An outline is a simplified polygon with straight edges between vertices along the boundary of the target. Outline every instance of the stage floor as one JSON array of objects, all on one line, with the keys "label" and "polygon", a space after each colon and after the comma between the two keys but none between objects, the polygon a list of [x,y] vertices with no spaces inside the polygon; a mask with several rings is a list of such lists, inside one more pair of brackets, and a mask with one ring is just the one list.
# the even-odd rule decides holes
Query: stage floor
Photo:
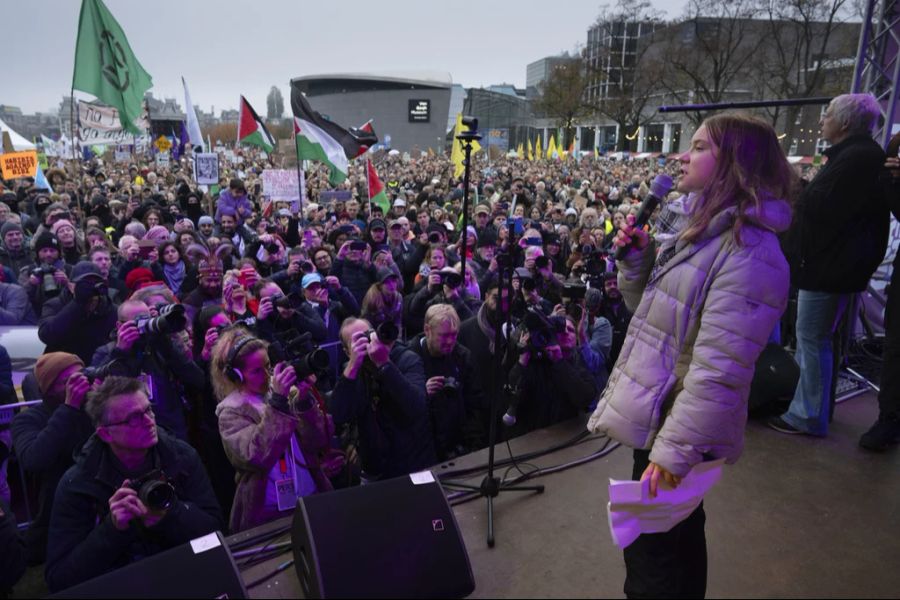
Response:
[{"label": "stage floor", "polygon": [[[900,570],[895,566],[900,552],[900,450],[880,454],[869,453],[858,447],[858,438],[874,422],[877,412],[875,394],[865,394],[837,406],[830,436],[825,439],[779,434],[756,420],[748,424],[745,453],[737,464],[725,468],[723,477],[705,501],[709,562],[708,597],[799,597],[816,598],[897,597],[900,592]],[[474,597],[623,597],[624,565],[621,553],[612,543],[606,518],[607,478],[627,479],[631,474],[631,450],[621,447],[606,457],[568,471],[539,478],[548,487],[540,496],[503,495],[495,504],[496,547],[488,550],[485,540],[486,509],[483,499],[457,508],[456,512],[473,565],[477,586]],[[599,443],[593,442],[562,453],[564,459],[587,455]],[[537,464],[564,463],[556,455]],[[513,453],[518,453],[523,445],[513,440]],[[565,436],[545,434],[554,441]],[[497,457],[508,456],[504,446]]]},{"label": "stage floor", "polygon": [[[780,434],[753,420],[748,425],[745,453],[738,464],[726,467],[722,479],[706,498],[709,569],[708,597],[769,597],[842,598],[897,597],[900,592],[900,570],[896,565],[900,552],[900,448],[878,455],[858,448],[858,438],[873,422],[878,412],[874,395],[867,393],[837,406],[831,434],[825,439]],[[630,477],[631,451],[620,447],[604,458],[535,480],[547,486],[543,495],[504,493],[495,502],[496,547],[489,549],[486,544],[486,502],[481,498],[454,508],[468,550],[476,579],[474,598],[540,597],[623,597],[624,566],[621,553],[612,543],[606,520],[607,479]],[[580,423],[571,422],[512,441],[515,454],[559,444],[581,431]],[[251,591],[252,597],[298,597],[299,587],[293,567]],[[602,441],[591,441],[532,462],[543,468],[586,456],[601,448]],[[37,597],[45,594],[40,569],[31,569],[17,589],[16,597]],[[271,563],[264,563],[244,572],[245,581],[252,581],[286,559],[284,555]],[[452,469],[486,462],[485,451],[457,460]],[[506,445],[497,445],[497,459],[508,458]]]}]

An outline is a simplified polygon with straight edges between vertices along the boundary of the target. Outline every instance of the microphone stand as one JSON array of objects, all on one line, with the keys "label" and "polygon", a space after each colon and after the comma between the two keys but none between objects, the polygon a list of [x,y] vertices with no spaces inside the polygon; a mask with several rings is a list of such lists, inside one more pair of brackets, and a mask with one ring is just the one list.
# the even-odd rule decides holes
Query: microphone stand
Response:
[{"label": "microphone stand", "polygon": [[[497,398],[501,389],[505,399],[511,390],[508,382],[509,372],[503,368],[503,326],[510,332],[512,312],[512,275],[515,264],[515,252],[518,248],[514,231],[509,231],[509,245],[510,253],[502,259],[498,256],[498,302],[496,311],[499,318],[495,332],[494,349],[492,364],[492,386],[489,405],[489,445],[488,472],[479,486],[447,481],[451,485],[476,492],[487,500],[487,545],[491,548],[495,546],[493,499],[503,491],[530,492],[543,493],[545,485],[523,486],[516,486],[503,483],[494,475],[495,463],[495,448],[497,439]],[[469,118],[475,123],[470,124],[470,131],[462,133],[456,137],[462,142],[465,155],[465,187],[463,209],[463,253],[462,257],[463,281],[465,281],[465,252],[467,237],[466,227],[468,210],[470,161],[472,141],[482,138],[477,133],[477,120]],[[503,293],[504,288],[507,292],[507,306],[504,312]],[[502,388],[500,384],[501,371],[503,379]],[[504,273],[506,277],[506,289],[504,285]]]}]

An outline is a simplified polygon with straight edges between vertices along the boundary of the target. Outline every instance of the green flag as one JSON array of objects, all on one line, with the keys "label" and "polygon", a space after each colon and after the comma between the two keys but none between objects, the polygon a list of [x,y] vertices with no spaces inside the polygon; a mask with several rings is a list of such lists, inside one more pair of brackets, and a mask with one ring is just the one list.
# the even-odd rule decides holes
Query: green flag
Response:
[{"label": "green flag", "polygon": [[133,122],[141,117],[144,93],[152,86],[152,79],[134,56],[123,30],[101,0],[83,0],[79,21],[73,80],[73,88],[92,94],[105,103],[118,109],[123,128],[135,134],[143,133]]}]

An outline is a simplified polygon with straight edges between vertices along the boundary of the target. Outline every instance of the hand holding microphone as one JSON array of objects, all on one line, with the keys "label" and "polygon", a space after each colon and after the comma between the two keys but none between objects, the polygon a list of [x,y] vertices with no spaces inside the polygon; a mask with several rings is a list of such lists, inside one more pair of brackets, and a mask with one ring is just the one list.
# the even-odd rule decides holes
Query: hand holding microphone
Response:
[{"label": "hand holding microphone", "polygon": [[671,177],[664,173],[656,176],[651,184],[651,189],[642,203],[636,216],[628,216],[627,223],[617,234],[613,244],[617,246],[614,256],[614,260],[619,261],[625,258],[629,251],[633,246],[639,249],[646,247],[649,239],[643,228],[656,208],[672,189],[673,183]]}]

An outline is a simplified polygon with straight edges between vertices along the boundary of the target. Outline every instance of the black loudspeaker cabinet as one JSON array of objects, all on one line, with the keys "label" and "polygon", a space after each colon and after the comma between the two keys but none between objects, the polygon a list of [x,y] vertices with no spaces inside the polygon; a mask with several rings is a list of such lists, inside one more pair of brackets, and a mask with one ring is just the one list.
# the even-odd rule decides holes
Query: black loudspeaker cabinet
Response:
[{"label": "black loudspeaker cabinet", "polygon": [[372,484],[301,498],[294,516],[292,537],[295,565],[302,589],[307,598],[462,598],[474,592],[475,583],[467,552],[453,513],[441,486],[428,475],[424,478],[427,483],[417,484],[412,481],[417,476],[405,476]]},{"label": "black loudspeaker cabinet", "polygon": [[221,533],[216,532],[169,550],[148,557],[124,567],[54,594],[52,598],[248,598],[247,593],[237,567]]}]

